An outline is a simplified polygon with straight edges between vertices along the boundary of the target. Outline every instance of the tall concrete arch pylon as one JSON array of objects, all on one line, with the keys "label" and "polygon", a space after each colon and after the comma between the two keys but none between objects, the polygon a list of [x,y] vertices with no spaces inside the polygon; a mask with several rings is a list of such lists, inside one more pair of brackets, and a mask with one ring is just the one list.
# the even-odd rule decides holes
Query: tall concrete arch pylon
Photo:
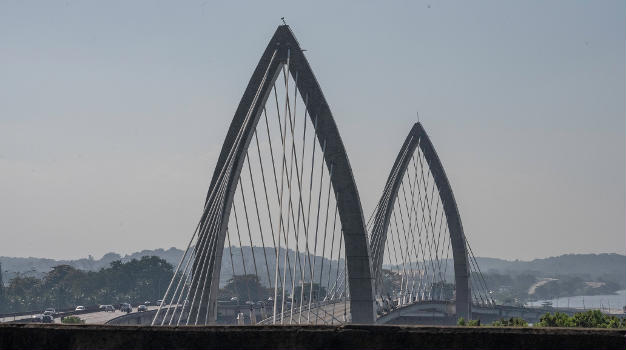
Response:
[{"label": "tall concrete arch pylon", "polygon": [[[391,170],[375,213],[371,234],[371,250],[376,292],[380,295],[382,287],[382,278],[383,262],[392,215],[401,185],[413,156],[418,149],[425,162],[432,176],[443,210],[449,234],[449,244],[452,248],[456,299],[455,303],[457,317],[471,318],[471,296],[468,255],[465,237],[459,212],[450,183],[447,177],[442,164],[431,141],[421,123],[417,122],[412,128],[406,138],[399,152]],[[429,262],[425,261],[424,267],[428,267]]]},{"label": "tall concrete arch pylon", "polygon": [[[349,300],[349,317],[352,323],[373,323],[375,318],[373,280],[369,252],[369,245],[360,200],[349,161],[336,124],[327,102],[306,58],[289,26],[281,25],[276,30],[259,61],[245,90],[225,138],[211,181],[200,222],[177,271],[164,298],[174,310],[171,315],[176,315],[178,304],[182,310],[175,324],[180,324],[180,320],[187,318],[187,324],[205,324],[213,322],[217,316],[217,302],[225,243],[235,195],[237,191],[250,144],[257,135],[256,130],[268,100],[276,90],[276,83],[282,71],[284,79],[293,78],[295,87],[305,105],[305,115],[313,125],[315,135],[323,152],[323,158],[330,183],[335,197],[344,245],[345,254],[341,264],[345,264],[345,301]],[[285,107],[284,124],[281,128],[281,143],[285,144],[283,133],[287,133],[287,111],[291,122],[291,106]],[[309,268],[310,292],[313,296],[315,268]],[[276,281],[280,280],[279,268],[280,246],[276,251]],[[285,290],[289,286],[283,286],[281,302],[285,304]],[[286,258],[299,259],[299,254],[289,255],[285,253]],[[177,296],[178,287],[187,296]],[[269,283],[274,278],[267,268]],[[161,314],[161,319],[168,320],[158,311],[155,321]],[[284,231],[289,229],[289,220],[286,221]],[[278,186],[281,205],[284,201]],[[278,309],[274,306],[274,323]],[[289,270],[284,272],[283,284],[287,276]],[[300,221],[299,207],[297,213],[298,226]],[[280,244],[281,232],[276,235]],[[182,267],[189,265],[189,273]],[[303,313],[301,300],[299,313]],[[294,319],[293,310],[290,322]],[[292,179],[298,175],[296,170]],[[186,310],[188,301],[191,306]]]}]

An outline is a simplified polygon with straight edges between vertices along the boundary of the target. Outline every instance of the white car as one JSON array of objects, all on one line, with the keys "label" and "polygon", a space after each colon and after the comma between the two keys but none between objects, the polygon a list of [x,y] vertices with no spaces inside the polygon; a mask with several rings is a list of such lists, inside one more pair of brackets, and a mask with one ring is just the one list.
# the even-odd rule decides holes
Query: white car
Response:
[{"label": "white car", "polygon": [[75,309],[75,311],[84,311],[85,309],[85,307],[83,306],[77,306]]},{"label": "white car", "polygon": [[113,305],[100,305],[99,309],[102,311],[109,312],[115,312],[115,307],[114,309]]}]

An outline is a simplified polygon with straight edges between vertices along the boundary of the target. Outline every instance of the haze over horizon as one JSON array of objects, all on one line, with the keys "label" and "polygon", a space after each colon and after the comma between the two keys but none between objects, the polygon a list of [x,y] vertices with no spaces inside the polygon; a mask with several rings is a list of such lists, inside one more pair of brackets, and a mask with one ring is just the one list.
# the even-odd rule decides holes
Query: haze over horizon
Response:
[{"label": "haze over horizon", "polygon": [[626,5],[622,0],[593,3],[563,1],[504,3],[498,1],[430,3],[424,1],[388,4],[297,4],[288,2],[236,4],[213,4],[202,0],[182,3],[53,1],[42,3],[0,2],[0,208],[1,256],[73,259],[115,252],[123,255],[145,249],[177,247],[184,249],[196,225],[226,131],[253,70],[282,15],[287,20],[306,53],[332,111],[348,153],[366,219],[374,209],[398,150],[419,113],[450,179],[467,236],[477,256],[527,260],[571,253],[626,253],[625,75]]},{"label": "haze over horizon", "polygon": [[[58,261],[74,261],[84,259],[102,260],[107,255],[116,254],[123,258],[129,257],[134,259],[136,255],[141,255],[141,253],[145,251],[152,252],[161,249],[164,251],[168,251],[173,248],[182,254],[184,252],[181,248],[173,247],[168,248],[163,248],[145,249],[123,253],[113,251],[107,252],[101,255],[95,256],[91,254],[84,256],[79,256],[72,258],[52,258],[45,256],[20,256],[0,255],[0,257],[10,258],[41,259],[50,259]],[[515,262],[513,261],[527,262],[544,259],[554,258],[566,255],[585,255],[594,254],[598,255],[607,254],[617,254],[622,256],[626,256],[626,254],[620,253],[566,253],[558,255],[532,258],[527,259],[509,258],[496,258],[488,256],[477,256],[476,259],[497,259]],[[260,247],[255,246],[255,249]],[[244,247],[248,247],[245,244]]]}]

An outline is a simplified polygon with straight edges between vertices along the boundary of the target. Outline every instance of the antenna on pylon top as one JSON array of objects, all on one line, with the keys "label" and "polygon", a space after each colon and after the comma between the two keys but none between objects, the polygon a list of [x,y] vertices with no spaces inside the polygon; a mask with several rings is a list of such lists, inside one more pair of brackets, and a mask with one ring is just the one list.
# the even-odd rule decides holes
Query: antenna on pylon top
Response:
[{"label": "antenna on pylon top", "polygon": [[281,21],[282,21],[284,25],[288,25],[287,24],[285,20],[285,17],[281,17]]},{"label": "antenna on pylon top", "polygon": [[419,124],[420,120],[419,115],[419,111],[416,112],[417,116],[417,121]]}]

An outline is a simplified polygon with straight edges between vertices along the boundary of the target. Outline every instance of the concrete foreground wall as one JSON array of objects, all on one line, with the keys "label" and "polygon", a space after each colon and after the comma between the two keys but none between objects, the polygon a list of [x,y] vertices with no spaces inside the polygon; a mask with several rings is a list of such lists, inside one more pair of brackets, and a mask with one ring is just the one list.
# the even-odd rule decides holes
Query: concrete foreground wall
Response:
[{"label": "concrete foreground wall", "polygon": [[81,325],[0,324],[0,349],[222,349],[226,348],[253,349],[405,349],[413,348],[436,349],[626,349],[626,330],[539,328],[440,327],[351,325],[338,327],[326,326],[239,326],[164,327]]}]

